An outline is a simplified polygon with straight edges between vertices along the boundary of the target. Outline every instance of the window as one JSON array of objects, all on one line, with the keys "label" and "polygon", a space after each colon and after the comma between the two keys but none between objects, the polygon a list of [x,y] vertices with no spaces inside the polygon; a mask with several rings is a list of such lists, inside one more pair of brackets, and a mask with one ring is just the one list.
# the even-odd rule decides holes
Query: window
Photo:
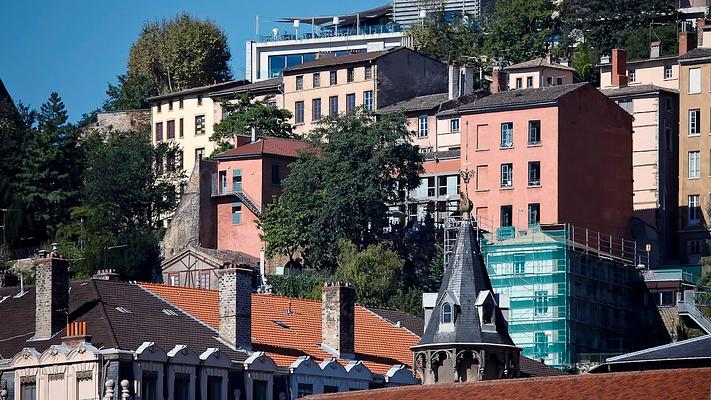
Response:
[{"label": "window", "polygon": [[541,174],[540,167],[540,161],[533,161],[528,163],[528,187],[537,187],[541,185],[540,174]]},{"label": "window", "polygon": [[687,243],[687,254],[690,255],[698,255],[703,253],[702,248],[702,241],[700,240],[688,240]]},{"label": "window", "polygon": [[353,112],[355,110],[356,98],[354,93],[351,93],[346,95],[346,112],[349,113]]},{"label": "window", "polygon": [[273,108],[276,107],[276,100],[272,99],[267,101],[267,107]]},{"label": "window", "polygon": [[452,307],[449,303],[445,302],[442,307],[442,323],[452,323]]},{"label": "window", "polygon": [[205,134],[206,130],[205,129],[205,116],[203,115],[199,115],[195,117],[195,135],[200,135]]},{"label": "window", "polygon": [[701,93],[701,68],[690,68],[689,71],[689,83],[688,94],[697,94]]},{"label": "window", "polygon": [[540,224],[540,204],[538,203],[533,203],[528,205],[528,224],[529,228]]},{"label": "window", "polygon": [[321,120],[322,115],[321,106],[321,99],[319,98],[317,99],[312,99],[312,121],[317,121]]},{"label": "window", "polygon": [[437,181],[438,179],[437,185],[438,183],[438,193],[437,191],[438,196],[446,196],[448,193],[448,177],[446,176],[438,176]]},{"label": "window", "polygon": [[[222,400],[222,377],[216,376],[208,376],[207,381],[207,400]],[[266,390],[258,393],[264,393],[263,397],[257,397],[258,390],[253,390],[253,399],[262,399],[266,400]],[[264,382],[265,386],[266,386],[265,380],[260,382]],[[252,382],[256,382],[259,380],[255,380]]]},{"label": "window", "polygon": [[688,195],[688,225],[698,225],[701,221],[700,195]]},{"label": "window", "polygon": [[367,80],[372,79],[372,69],[373,69],[372,65],[369,65],[365,67],[365,79]]},{"label": "window", "polygon": [[172,111],[173,109],[173,102],[171,99],[168,103],[169,107],[169,111]]},{"label": "window", "polygon": [[672,79],[673,77],[673,70],[672,65],[665,65],[664,68],[664,79]]},{"label": "window", "polygon": [[330,85],[336,85],[337,83],[337,71],[330,71],[329,76],[330,79],[329,80]]},{"label": "window", "polygon": [[190,376],[187,374],[175,373],[173,400],[190,400]]},{"label": "window", "polygon": [[458,118],[454,118],[456,119],[450,119],[450,132],[452,133],[456,133],[460,132],[460,119]]},{"label": "window", "polygon": [[528,78],[527,76],[527,88],[532,88],[533,86],[533,77],[529,76]]},{"label": "window", "polygon": [[633,104],[632,100],[620,100],[618,103],[618,105],[628,113],[631,114],[633,113]]},{"label": "window", "polygon": [[534,357],[538,358],[545,358],[548,354],[548,338],[544,332],[536,332],[534,337],[535,337]]},{"label": "window", "polygon": [[157,105],[157,111],[159,114],[162,110],[162,104],[159,102]]},{"label": "window", "polygon": [[233,169],[232,172],[232,187],[233,193],[238,193],[242,191],[242,178],[241,169]]},{"label": "window", "polygon": [[699,109],[689,109],[688,136],[699,135],[700,133],[700,129],[701,123],[700,119],[701,117]]},{"label": "window", "polygon": [[630,83],[636,82],[636,70],[634,69],[630,69],[628,70],[629,82],[632,82]]},{"label": "window", "polygon": [[297,388],[297,397],[302,397],[313,394],[313,384],[298,383]]},{"label": "window", "polygon": [[174,139],[175,137],[175,120],[171,120],[167,121],[167,139]]},{"label": "window", "polygon": [[501,206],[500,213],[500,226],[503,227],[508,227],[512,226],[513,209],[511,205],[503,205],[505,206]]},{"label": "window", "polygon": [[544,315],[548,313],[548,290],[540,290],[534,292],[534,305],[535,303],[534,311],[535,315]]},{"label": "window", "polygon": [[184,107],[184,102],[183,98],[180,98],[179,101],[179,109],[183,109]]},{"label": "window", "polygon": [[312,84],[313,88],[319,88],[321,83],[320,76],[321,76],[319,72],[315,73],[314,73],[312,77]]},{"label": "window", "polygon": [[348,68],[347,71],[347,82],[353,82],[354,80],[354,68]]},{"label": "window", "polygon": [[528,145],[537,145],[541,143],[541,124],[540,120],[529,121],[528,138]]},{"label": "window", "polygon": [[363,104],[365,109],[369,111],[373,111],[374,107],[373,98],[373,92],[374,91],[370,90],[368,91],[364,91],[363,94]]},{"label": "window", "polygon": [[336,393],[339,391],[339,387],[338,386],[324,385],[324,393]]},{"label": "window", "polygon": [[511,188],[513,185],[513,164],[509,163],[501,164],[501,173],[500,188]]},{"label": "window", "polygon": [[558,86],[563,85],[563,79],[559,77],[560,78],[556,78],[556,83]]},{"label": "window", "polygon": [[163,139],[163,124],[162,122],[159,122],[155,123],[155,136],[156,142],[161,142]]},{"label": "window", "polygon": [[435,177],[428,177],[424,179],[426,179],[427,187],[427,197],[434,197],[436,192],[435,187]]},{"label": "window", "polygon": [[501,143],[500,147],[505,148],[509,148],[513,146],[513,122],[501,123]]},{"label": "window", "polygon": [[179,120],[179,137],[182,138],[184,137],[184,120],[185,119],[181,118]]},{"label": "window", "polygon": [[202,160],[204,156],[204,153],[205,149],[203,148],[196,148],[195,151],[195,160]]},{"label": "window", "polygon": [[227,191],[227,171],[223,170],[218,172],[218,193],[221,194],[225,194]]},{"label": "window", "polygon": [[271,181],[273,185],[279,185],[281,184],[281,180],[280,165],[278,164],[272,164],[271,167]]},{"label": "window", "polygon": [[169,276],[169,282],[171,286],[179,286],[180,284],[180,278],[179,273],[170,273]]},{"label": "window", "polygon": [[210,273],[212,273],[208,270],[201,270],[200,272],[199,270],[198,283],[198,287],[201,288],[210,288]]},{"label": "window", "polygon": [[184,156],[182,148],[181,150],[178,150],[176,154],[177,164],[179,170],[183,170],[184,168]]},{"label": "window", "polygon": [[197,98],[197,105],[200,106],[203,104],[203,97],[202,95],[198,95]]},{"label": "window", "polygon": [[522,78],[516,78],[516,83],[515,85],[516,89],[521,89],[523,85],[522,80]]},{"label": "window", "polygon": [[30,381],[21,381],[20,388],[20,400],[37,400],[37,387],[36,382],[34,379]]},{"label": "window", "polygon": [[299,101],[295,102],[295,123],[298,124],[303,124],[304,122],[304,102],[302,101]]},{"label": "window", "polygon": [[338,114],[338,96],[330,96],[329,99],[329,116],[332,117],[336,117]]},{"label": "window", "polygon": [[423,116],[419,116],[418,121],[418,137],[423,138],[428,136],[428,116],[424,115]]},{"label": "window", "polygon": [[232,212],[231,210],[232,218],[232,224],[241,224],[242,216],[242,203],[240,202],[234,202],[236,203],[232,203]]},{"label": "window", "polygon": [[551,77],[547,77],[546,82],[547,82],[547,86],[552,86],[552,79]]},{"label": "window", "polygon": [[688,178],[700,178],[701,173],[700,172],[700,151],[689,151],[688,154]]},{"label": "window", "polygon": [[158,400],[157,387],[157,373],[154,371],[145,371],[145,369],[142,373],[141,394],[141,398],[145,400]]},{"label": "window", "polygon": [[304,79],[303,75],[298,75],[300,76],[296,76],[296,90],[298,91],[303,90],[303,87]]}]

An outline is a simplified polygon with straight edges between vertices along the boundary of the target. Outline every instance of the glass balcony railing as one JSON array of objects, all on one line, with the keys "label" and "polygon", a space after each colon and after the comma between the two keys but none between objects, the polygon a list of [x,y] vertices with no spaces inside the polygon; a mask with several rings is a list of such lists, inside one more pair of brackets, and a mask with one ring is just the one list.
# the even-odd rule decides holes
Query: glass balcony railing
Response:
[{"label": "glass balcony railing", "polygon": [[402,32],[403,30],[399,24],[392,23],[386,24],[360,26],[359,28],[354,27],[334,28],[319,28],[312,32],[308,32],[308,29],[303,29],[307,32],[291,33],[275,31],[272,35],[262,35],[260,38],[262,42],[288,41],[295,40],[315,39],[337,37],[344,37],[360,35],[371,35]]}]

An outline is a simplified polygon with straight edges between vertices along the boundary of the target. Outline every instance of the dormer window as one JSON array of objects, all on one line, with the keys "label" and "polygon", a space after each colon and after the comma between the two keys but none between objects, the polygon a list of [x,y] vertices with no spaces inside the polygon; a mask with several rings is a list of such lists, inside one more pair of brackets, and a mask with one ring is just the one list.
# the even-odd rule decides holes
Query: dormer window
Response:
[{"label": "dormer window", "polygon": [[447,303],[444,303],[442,307],[442,323],[452,323],[453,321],[452,308],[451,304]]}]

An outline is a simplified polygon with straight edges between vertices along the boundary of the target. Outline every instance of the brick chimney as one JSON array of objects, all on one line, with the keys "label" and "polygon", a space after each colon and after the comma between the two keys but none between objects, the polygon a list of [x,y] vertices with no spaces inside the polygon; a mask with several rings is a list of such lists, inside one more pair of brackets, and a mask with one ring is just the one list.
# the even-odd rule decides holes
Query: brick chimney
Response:
[{"label": "brick chimney", "polygon": [[494,66],[492,74],[492,83],[490,89],[490,93],[494,94],[508,90],[508,82],[507,73],[499,66]]},{"label": "brick chimney", "polygon": [[49,338],[63,329],[67,321],[69,294],[69,266],[68,261],[61,257],[54,249],[51,253],[41,251],[38,259],[34,260],[36,271],[35,284],[36,300],[35,333],[34,338],[41,339]]},{"label": "brick chimney", "polygon": [[90,342],[91,336],[88,335],[87,327],[87,323],[84,321],[80,322],[78,321],[67,324],[66,329],[66,335],[62,339],[62,344],[70,348],[75,348],[79,346],[82,342]]},{"label": "brick chimney", "polygon": [[627,86],[628,82],[627,69],[627,55],[625,50],[621,49],[612,49],[612,61],[611,80],[612,86],[618,88]]},{"label": "brick chimney", "polygon": [[685,54],[689,51],[697,47],[697,34],[689,32],[681,31],[679,34],[678,43],[679,41],[679,50],[678,55],[680,56]]},{"label": "brick chimney", "polygon": [[251,303],[253,270],[245,268],[230,268],[223,270],[219,270],[219,334],[221,339],[232,346],[246,350],[251,350],[251,317],[252,307]]},{"label": "brick chimney", "polygon": [[354,358],[355,348],[354,320],[355,290],[349,283],[334,282],[325,284],[322,291],[322,347],[339,358]]}]

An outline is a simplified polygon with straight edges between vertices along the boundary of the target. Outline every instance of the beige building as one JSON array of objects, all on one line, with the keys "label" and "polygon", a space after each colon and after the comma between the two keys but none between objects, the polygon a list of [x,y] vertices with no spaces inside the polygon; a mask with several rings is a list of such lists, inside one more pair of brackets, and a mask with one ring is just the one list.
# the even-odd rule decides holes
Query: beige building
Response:
[{"label": "beige building", "polygon": [[[250,84],[244,81],[232,81],[189,89],[164,95],[152,97],[147,99],[151,106],[151,138],[154,145],[164,142],[173,142],[179,144],[182,150],[178,164],[184,171],[191,171],[196,161],[201,158],[210,156],[215,148],[215,144],[209,140],[213,132],[214,125],[222,120],[223,112],[220,101],[232,99],[240,94],[249,92],[258,96],[276,95],[280,93],[281,79],[277,78]],[[276,106],[281,106],[279,99],[277,95],[274,99]]]},{"label": "beige building", "polygon": [[504,68],[508,75],[508,88],[513,89],[534,88],[572,84],[575,70],[566,63],[555,63],[549,57],[539,58],[527,61]]},{"label": "beige building", "polygon": [[284,107],[292,112],[295,132],[303,134],[310,130],[324,117],[351,111],[360,106],[373,111],[412,97],[447,92],[447,65],[405,47],[399,47],[391,50],[352,54],[338,57],[327,56],[286,69],[283,73],[284,87]]},{"label": "beige building", "polygon": [[[650,48],[650,59],[627,61],[626,53],[618,55],[625,58],[619,60],[620,62],[616,63],[616,55],[608,56],[603,57],[598,67],[600,72],[600,90],[612,89],[620,86],[620,82],[615,79],[620,76],[626,76],[627,80],[626,85],[631,86],[648,84],[667,89],[677,90],[679,87],[679,67],[677,61],[677,56],[660,56],[660,47],[659,42],[654,42]],[[682,39],[683,34],[680,38],[680,55],[684,52],[682,48],[686,45],[686,41]]]},{"label": "beige building", "polygon": [[709,255],[708,241],[709,237],[709,208],[711,197],[711,48],[711,30],[705,30],[703,40],[706,46],[694,49],[679,57],[680,69],[680,112],[679,181],[679,203],[680,207],[679,224],[680,251],[686,254],[685,261],[689,263],[698,262],[701,257]]}]

